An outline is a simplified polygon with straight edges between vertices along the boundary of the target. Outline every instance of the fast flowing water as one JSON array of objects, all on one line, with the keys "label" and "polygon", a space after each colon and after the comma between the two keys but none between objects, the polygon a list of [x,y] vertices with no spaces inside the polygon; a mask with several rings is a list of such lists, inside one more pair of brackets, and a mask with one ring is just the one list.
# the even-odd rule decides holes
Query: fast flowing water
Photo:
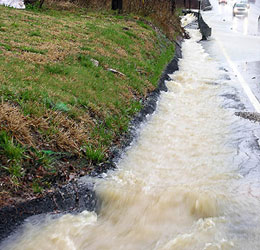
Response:
[{"label": "fast flowing water", "polygon": [[182,45],[183,58],[179,63],[179,70],[171,76],[172,80],[167,82],[168,92],[162,92],[156,111],[141,128],[137,141],[129,148],[118,164],[118,170],[109,172],[105,178],[96,180],[96,192],[103,202],[98,216],[93,212],[86,211],[78,215],[65,215],[57,219],[46,218],[46,222],[36,225],[28,224],[26,232],[13,243],[8,245],[5,249],[26,250],[36,249],[41,250],[77,250],[92,249],[103,250],[107,249],[112,250],[122,249],[126,250],[147,249],[163,250],[170,249],[202,249],[206,250],[221,249],[260,249],[258,234],[259,230],[259,198],[249,196],[247,191],[242,192],[240,188],[242,176],[237,173],[238,166],[233,162],[237,151],[229,142],[232,138],[231,124],[235,124],[234,117],[230,111],[223,109],[218,96],[221,86],[220,82],[216,83],[219,77],[218,66],[204,51],[201,45],[197,42],[200,37],[197,30],[190,30],[191,39],[184,41]]}]

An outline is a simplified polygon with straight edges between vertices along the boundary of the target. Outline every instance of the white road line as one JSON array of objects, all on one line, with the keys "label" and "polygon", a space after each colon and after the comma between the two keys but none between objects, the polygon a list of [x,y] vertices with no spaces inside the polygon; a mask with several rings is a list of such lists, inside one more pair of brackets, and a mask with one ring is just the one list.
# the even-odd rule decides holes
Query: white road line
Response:
[{"label": "white road line", "polygon": [[236,66],[231,60],[226,51],[223,45],[220,40],[216,38],[216,40],[226,59],[229,65],[237,76],[238,80],[240,83],[240,84],[244,90],[247,96],[254,108],[256,112],[260,113],[260,104],[259,102],[253,93],[245,80],[238,70]]}]

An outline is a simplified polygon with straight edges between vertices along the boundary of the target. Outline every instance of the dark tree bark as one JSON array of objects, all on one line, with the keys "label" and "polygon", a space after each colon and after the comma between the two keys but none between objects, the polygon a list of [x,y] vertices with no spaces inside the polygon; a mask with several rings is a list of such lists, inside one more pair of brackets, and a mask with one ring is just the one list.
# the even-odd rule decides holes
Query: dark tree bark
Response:
[{"label": "dark tree bark", "polygon": [[44,2],[44,0],[40,0],[40,3],[39,8],[42,8],[42,6]]},{"label": "dark tree bark", "polygon": [[173,15],[175,10],[176,5],[175,0],[171,0],[171,11]]},{"label": "dark tree bark", "polygon": [[[38,2],[38,0],[24,0],[24,4],[27,5],[29,4],[34,5]],[[44,2],[44,0],[39,0],[39,9],[40,7],[41,9]]]},{"label": "dark tree bark", "polygon": [[117,10],[121,11],[123,6],[123,0],[112,0],[112,10]]}]

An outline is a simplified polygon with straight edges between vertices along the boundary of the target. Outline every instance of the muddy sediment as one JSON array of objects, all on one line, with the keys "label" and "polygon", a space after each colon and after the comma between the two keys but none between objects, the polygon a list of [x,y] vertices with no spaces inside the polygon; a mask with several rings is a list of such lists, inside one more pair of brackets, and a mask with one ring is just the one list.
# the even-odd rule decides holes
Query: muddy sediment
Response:
[{"label": "muddy sediment", "polygon": [[260,122],[260,114],[255,112],[235,112],[235,116],[236,115],[245,119],[255,122]]}]

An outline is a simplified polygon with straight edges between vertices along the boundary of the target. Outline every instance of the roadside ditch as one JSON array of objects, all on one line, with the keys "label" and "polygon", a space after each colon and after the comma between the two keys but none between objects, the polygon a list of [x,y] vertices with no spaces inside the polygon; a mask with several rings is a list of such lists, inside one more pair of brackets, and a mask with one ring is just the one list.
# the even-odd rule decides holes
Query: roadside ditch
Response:
[{"label": "roadside ditch", "polygon": [[[66,213],[78,213],[84,210],[93,211],[98,211],[98,199],[95,193],[93,182],[84,180],[85,176],[76,180],[72,181],[68,184],[60,188],[58,188],[53,192],[48,193],[43,197],[16,204],[15,206],[7,206],[0,209],[0,242],[14,232],[21,229],[19,227],[28,217],[41,214],[49,213],[53,214]],[[165,84],[165,80],[170,80],[168,74],[171,74],[178,69],[178,61],[181,56],[181,45],[182,39],[180,38],[176,40],[175,52],[175,56],[166,67],[162,74],[160,79],[158,82],[158,87],[147,96],[144,102],[143,108],[133,119],[130,123],[130,128],[127,134],[121,138],[119,146],[112,148],[111,151],[108,163],[104,163],[96,166],[95,170],[90,173],[90,177],[101,177],[101,175],[111,169],[116,169],[116,163],[125,150],[138,135],[138,129],[142,123],[146,121],[148,115],[152,114],[156,108],[158,99],[161,91],[167,91],[167,88]]]}]

